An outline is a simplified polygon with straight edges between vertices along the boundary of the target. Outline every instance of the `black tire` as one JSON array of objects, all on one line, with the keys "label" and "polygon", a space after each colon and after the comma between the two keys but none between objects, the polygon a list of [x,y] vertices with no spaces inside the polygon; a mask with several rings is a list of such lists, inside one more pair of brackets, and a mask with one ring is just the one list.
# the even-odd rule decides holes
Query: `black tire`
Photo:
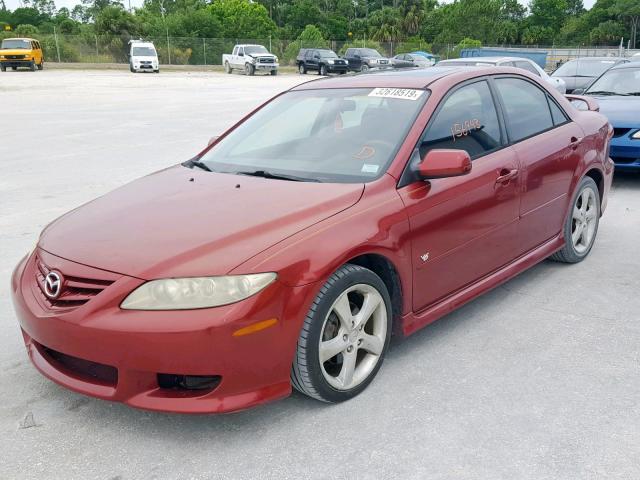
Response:
[{"label": "black tire", "polygon": [[160,70],[158,69],[153,71],[155,72],[154,73],[160,74],[158,73],[160,73]]},{"label": "black tire", "polygon": [[2,72],[6,72],[6,66],[2,65],[1,64],[0,69]]},{"label": "black tire", "polygon": [[367,64],[363,63],[361,66],[360,71],[363,72],[367,72],[369,70],[369,66]]},{"label": "black tire", "polygon": [[306,65],[305,67],[304,63],[300,63],[299,66],[299,73],[302,74],[306,74],[307,72]]},{"label": "black tire", "polygon": [[278,72],[276,69],[272,69],[274,70],[271,70],[270,74],[273,76],[275,76],[279,73]]},{"label": "black tire", "polygon": [[41,60],[41,63],[37,66],[38,70],[43,70],[44,68],[44,60]]},{"label": "black tire", "polygon": [[246,63],[245,66],[245,74],[249,76],[253,76],[255,72],[255,67],[252,65],[248,63]]},{"label": "black tire", "polygon": [[11,67],[12,71],[17,71],[17,67],[13,66]]},{"label": "black tire", "polygon": [[29,69],[33,72],[34,72],[38,69],[37,68],[35,61],[34,60],[30,62]]},{"label": "black tire", "polygon": [[[383,281],[373,271],[357,265],[345,264],[331,275],[316,297],[304,321],[297,344],[296,352],[291,371],[291,381],[294,388],[303,394],[324,402],[337,403],[350,399],[362,392],[371,382],[376,375],[382,364],[389,345],[392,329],[392,317],[391,298]],[[339,390],[330,385],[323,375],[322,367],[319,357],[320,342],[325,322],[335,301],[344,292],[351,287],[358,284],[363,284],[373,287],[382,297],[387,316],[386,335],[382,350],[375,366],[364,380],[349,390]]]},{"label": "black tire", "polygon": [[319,71],[320,75],[325,76],[329,75],[328,74],[328,71],[327,66],[323,64],[322,66],[321,64]]},{"label": "black tire", "polygon": [[130,71],[131,73],[135,73],[135,71],[132,64],[130,64]]},{"label": "black tire", "polygon": [[[553,254],[550,259],[558,262],[569,263],[578,263],[588,256],[596,240],[601,210],[599,191],[595,181],[589,177],[584,177],[581,181],[572,199],[567,217],[564,227],[564,232],[565,245],[561,250]],[[577,251],[572,240],[572,233],[575,227],[573,215],[573,211],[580,197],[585,189],[591,189],[594,195],[596,208],[595,217],[595,229],[589,245],[584,252]]]},{"label": "black tire", "polygon": [[231,74],[232,73],[232,69],[228,61],[226,61],[224,65],[224,69],[227,74]]}]

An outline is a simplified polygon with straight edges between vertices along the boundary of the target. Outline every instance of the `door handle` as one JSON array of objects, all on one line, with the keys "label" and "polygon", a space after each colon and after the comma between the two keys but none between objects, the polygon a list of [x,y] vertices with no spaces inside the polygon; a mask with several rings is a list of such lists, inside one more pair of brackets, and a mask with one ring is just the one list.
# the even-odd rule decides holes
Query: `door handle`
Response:
[{"label": "door handle", "polygon": [[506,184],[516,177],[517,177],[518,173],[518,169],[504,169],[500,170],[499,175],[495,182],[497,184]]},{"label": "door handle", "polygon": [[572,136],[570,139],[570,147],[572,150],[576,150],[583,139],[583,137],[578,137]]}]

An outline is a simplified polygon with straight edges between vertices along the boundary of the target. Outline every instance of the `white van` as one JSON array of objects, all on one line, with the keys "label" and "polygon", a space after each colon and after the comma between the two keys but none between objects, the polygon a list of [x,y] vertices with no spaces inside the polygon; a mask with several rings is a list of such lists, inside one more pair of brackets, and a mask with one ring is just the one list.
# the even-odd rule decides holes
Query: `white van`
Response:
[{"label": "white van", "polygon": [[159,63],[157,53],[153,43],[140,40],[131,40],[129,43],[129,63],[131,72],[151,71],[159,74]]}]

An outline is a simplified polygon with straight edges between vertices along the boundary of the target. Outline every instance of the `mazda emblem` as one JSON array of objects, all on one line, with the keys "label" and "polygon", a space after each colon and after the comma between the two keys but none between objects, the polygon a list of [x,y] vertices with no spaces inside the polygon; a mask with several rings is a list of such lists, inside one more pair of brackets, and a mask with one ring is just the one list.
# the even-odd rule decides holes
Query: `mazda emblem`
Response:
[{"label": "mazda emblem", "polygon": [[62,288],[62,280],[60,274],[52,271],[45,277],[44,286],[44,292],[50,299],[54,299],[58,298],[61,292]]}]

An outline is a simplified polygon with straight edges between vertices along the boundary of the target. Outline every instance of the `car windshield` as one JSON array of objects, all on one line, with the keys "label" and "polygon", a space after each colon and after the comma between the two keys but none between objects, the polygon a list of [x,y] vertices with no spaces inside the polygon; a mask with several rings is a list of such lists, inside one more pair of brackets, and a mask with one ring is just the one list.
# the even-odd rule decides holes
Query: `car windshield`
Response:
[{"label": "car windshield", "polygon": [[17,39],[18,40],[3,40],[1,47],[3,49],[31,49],[31,45],[30,41]]},{"label": "car windshield", "polygon": [[428,96],[428,92],[423,90],[384,88],[367,89],[325,89],[287,92],[270,102],[203,154],[199,160],[214,172],[254,174],[261,172],[311,181],[346,183],[359,183],[373,180],[385,172],[399,148]]},{"label": "car windshield", "polygon": [[154,48],[148,47],[134,47],[132,53],[133,56],[156,56],[156,52]]},{"label": "car windshield", "polygon": [[337,57],[336,53],[331,50],[318,50],[319,55],[323,58],[337,58]]},{"label": "car windshield", "polygon": [[364,49],[360,49],[360,55],[365,57],[369,57],[378,58],[382,55],[375,50],[366,48]]},{"label": "car windshield", "polygon": [[578,60],[574,60],[566,63],[557,69],[553,74],[553,76],[568,77],[577,76],[592,77],[596,77],[600,75],[605,71],[615,65],[616,61],[614,60],[587,60],[582,59]]},{"label": "car windshield", "polygon": [[606,72],[589,87],[586,93],[590,93],[595,94],[599,93],[603,94],[628,95],[640,95],[640,65],[636,68],[626,68],[610,70]]},{"label": "car windshield", "polygon": [[267,54],[269,53],[267,49],[265,47],[261,46],[246,46],[244,49],[245,54]]}]

